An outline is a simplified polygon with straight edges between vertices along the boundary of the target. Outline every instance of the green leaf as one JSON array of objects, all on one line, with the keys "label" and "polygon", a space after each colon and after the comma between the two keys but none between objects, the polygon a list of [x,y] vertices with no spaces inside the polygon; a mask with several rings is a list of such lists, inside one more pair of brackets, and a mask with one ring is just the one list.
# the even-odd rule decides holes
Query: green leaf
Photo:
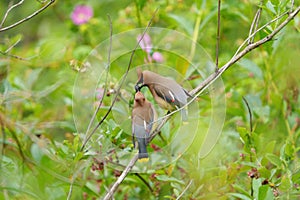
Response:
[{"label": "green leaf", "polygon": [[267,153],[265,157],[273,164],[277,167],[280,168],[281,168],[282,164],[282,163],[279,157],[273,154],[269,153]]},{"label": "green leaf", "polygon": [[249,195],[249,191],[248,193],[244,188],[243,189],[240,185],[234,184],[233,187],[235,190],[236,191],[242,194],[243,195],[247,196],[247,197],[251,198],[250,193]]},{"label": "green leaf", "polygon": [[230,196],[235,197],[242,200],[251,200],[253,199],[243,194],[235,193],[229,193]]},{"label": "green leaf", "polygon": [[31,146],[31,153],[34,160],[39,163],[44,154],[39,146],[35,143],[34,142]]},{"label": "green leaf", "polygon": [[166,175],[159,175],[155,177],[157,178],[156,179],[161,181],[170,182],[176,182],[184,185],[185,184],[184,181],[178,179],[174,177],[170,177]]},{"label": "green leaf", "polygon": [[237,130],[243,142],[243,143],[247,143],[249,134],[248,135],[248,130],[244,127],[237,127]]},{"label": "green leaf", "polygon": [[168,14],[167,16],[175,20],[182,28],[186,30],[189,35],[192,35],[193,33],[193,25],[190,20],[187,19],[181,16],[173,14]]},{"label": "green leaf", "polygon": [[274,6],[271,1],[268,1],[266,4],[267,9],[273,13],[276,14],[276,12]]},{"label": "green leaf", "polygon": [[260,79],[261,80],[263,80],[263,75],[262,71],[255,63],[248,59],[244,58],[242,59],[237,63],[241,66],[241,67],[251,72],[252,74],[253,72],[254,77],[256,77]]},{"label": "green leaf", "polygon": [[259,188],[260,188],[262,184],[262,180],[264,179],[261,178],[257,178],[259,179],[252,179],[252,185],[255,199],[258,199],[259,192]]},{"label": "green leaf", "polygon": [[269,200],[274,199],[274,197],[271,187],[268,185],[263,185],[259,187],[258,198],[260,200]]},{"label": "green leaf", "polygon": [[271,153],[275,150],[274,149],[276,142],[275,140],[274,140],[270,142],[265,146],[264,151],[264,153]]},{"label": "green leaf", "polygon": [[92,50],[92,48],[90,46],[86,45],[81,45],[74,49],[73,54],[74,58],[78,60],[82,60],[88,56],[88,55]]},{"label": "green leaf", "polygon": [[139,10],[142,10],[146,4],[147,1],[145,0],[136,0],[136,3]]}]

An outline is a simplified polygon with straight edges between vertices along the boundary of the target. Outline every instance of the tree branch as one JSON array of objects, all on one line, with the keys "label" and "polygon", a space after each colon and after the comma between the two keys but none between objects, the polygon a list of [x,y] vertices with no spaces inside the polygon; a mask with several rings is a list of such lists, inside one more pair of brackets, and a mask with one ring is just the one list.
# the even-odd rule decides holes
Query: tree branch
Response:
[{"label": "tree branch", "polygon": [[255,35],[255,34],[251,37],[250,37],[253,33],[254,32],[256,31],[259,23],[260,15],[261,17],[262,7],[263,1],[261,1],[258,9],[256,13],[250,28],[249,35],[250,40],[249,38],[248,43],[249,44],[253,43]]},{"label": "tree branch", "polygon": [[248,110],[249,116],[249,121],[250,129],[250,133],[254,132],[253,131],[253,126],[252,117],[252,113],[249,105],[248,102],[245,97],[242,97],[242,98],[245,103]]},{"label": "tree branch", "polygon": [[108,193],[107,193],[103,199],[103,200],[107,200],[111,199],[114,193],[117,189],[119,185],[120,185],[127,175],[131,170],[135,164],[138,159],[138,154],[136,154],[131,160],[126,167],[122,173],[121,176],[119,176],[117,180],[110,189]]},{"label": "tree branch", "polygon": [[[233,56],[229,62],[228,62],[212,74],[209,76],[200,84],[194,89],[189,92],[190,95],[197,95],[192,99],[194,99],[198,96],[210,85],[216,80],[230,67],[234,64],[240,59],[254,49],[269,41],[281,30],[298,14],[300,10],[300,6],[290,13],[286,20],[281,23],[275,30],[268,35],[262,39],[254,43],[250,44],[246,47],[241,52],[236,55]],[[104,200],[108,200],[111,199],[114,193],[117,189],[118,187],[133,167],[138,159],[138,154],[136,154],[130,161],[121,175],[113,185],[108,192],[104,198]],[[166,116],[165,116],[161,122],[158,126],[152,133],[150,137],[150,141],[152,140],[164,125],[166,123],[170,116],[170,114]],[[170,113],[172,114],[175,112]],[[260,30],[262,29],[257,29]]]},{"label": "tree branch", "polygon": [[[26,21],[27,21],[37,15],[43,11],[48,7],[56,1],[54,0],[50,0],[48,3],[41,8],[30,15],[24,18],[13,24],[3,28],[0,28],[0,33],[1,32],[6,31],[15,27],[21,24]],[[7,16],[9,11],[13,8],[21,4],[22,2],[23,4],[23,0],[20,1],[20,2],[16,4],[9,8],[4,17],[1,23],[1,26],[0,27],[2,26]]]},{"label": "tree branch", "polygon": [[[10,11],[16,7],[20,5],[24,2],[24,0],[20,0],[19,2],[11,6],[10,5],[6,12],[1,22],[0,27],[0,29],[3,25]],[[12,3],[12,2],[13,1],[9,2]]]},{"label": "tree branch", "polygon": [[186,192],[193,182],[193,179],[189,181],[189,182],[185,188],[182,192],[176,199],[177,200],[181,199],[181,198],[185,192]]},{"label": "tree branch", "polygon": [[219,53],[220,37],[220,12],[221,4],[221,0],[218,0],[218,7],[217,22],[217,35],[216,50],[216,66],[215,71],[218,71],[219,67]]}]

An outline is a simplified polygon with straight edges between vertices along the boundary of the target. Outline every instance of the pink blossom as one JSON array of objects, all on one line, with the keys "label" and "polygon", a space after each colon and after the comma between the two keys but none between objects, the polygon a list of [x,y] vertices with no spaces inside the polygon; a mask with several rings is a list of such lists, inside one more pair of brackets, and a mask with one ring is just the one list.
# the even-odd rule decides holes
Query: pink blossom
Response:
[{"label": "pink blossom", "polygon": [[150,63],[154,61],[157,62],[163,62],[164,60],[162,54],[158,52],[153,52],[152,47],[153,49],[152,40],[151,42],[151,38],[147,33],[143,35],[141,35],[141,34],[137,36],[137,41],[138,41],[141,48],[145,53],[146,51],[147,57],[145,59],[145,63]]},{"label": "pink blossom", "polygon": [[144,36],[140,34],[139,36],[138,34],[137,41],[141,41],[140,42],[139,44],[142,49],[143,50],[148,53],[151,53],[152,47],[151,37],[146,33],[145,35],[144,33]]},{"label": "pink blossom", "polygon": [[80,25],[88,22],[93,16],[93,11],[92,7],[85,5],[77,5],[73,11],[71,15],[71,18],[74,24],[76,25]]},{"label": "pink blossom", "polygon": [[103,98],[104,92],[104,88],[98,88],[96,91],[96,97],[99,101],[100,100]]},{"label": "pink blossom", "polygon": [[154,52],[152,55],[153,60],[157,62],[161,62],[160,63],[164,61],[164,59],[161,53],[157,52]]}]

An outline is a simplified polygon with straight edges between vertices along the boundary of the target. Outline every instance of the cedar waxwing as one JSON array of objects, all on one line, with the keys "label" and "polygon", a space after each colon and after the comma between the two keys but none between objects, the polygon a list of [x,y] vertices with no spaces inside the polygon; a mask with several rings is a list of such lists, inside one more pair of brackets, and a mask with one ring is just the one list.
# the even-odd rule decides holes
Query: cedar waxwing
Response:
[{"label": "cedar waxwing", "polygon": [[155,111],[153,106],[144,96],[140,91],[137,91],[135,95],[134,104],[132,112],[132,133],[134,148],[135,146],[135,138],[137,138],[139,152],[138,157],[140,161],[147,161],[148,159],[147,146],[150,133],[153,127],[153,123],[155,119],[156,115],[156,111]]},{"label": "cedar waxwing", "polygon": [[[142,87],[147,86],[152,94],[153,97],[160,107],[169,111],[172,111],[181,107],[188,103],[187,102],[187,97],[191,97],[186,90],[181,87],[177,82],[172,79],[164,77],[148,70],[142,71],[138,68],[137,70],[138,76],[138,81],[135,87],[136,90],[140,90]],[[181,110],[182,121],[187,121],[188,118],[187,113],[187,109],[186,107]],[[139,84],[143,84],[140,87]]]}]

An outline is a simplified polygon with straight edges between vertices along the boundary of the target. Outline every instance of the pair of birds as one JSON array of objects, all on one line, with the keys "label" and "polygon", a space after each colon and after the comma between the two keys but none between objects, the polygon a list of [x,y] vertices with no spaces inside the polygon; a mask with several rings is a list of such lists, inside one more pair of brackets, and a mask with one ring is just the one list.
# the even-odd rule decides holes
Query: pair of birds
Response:
[{"label": "pair of birds", "polygon": [[[140,161],[148,161],[147,145],[149,136],[156,118],[156,112],[153,106],[145,97],[140,91],[142,87],[147,86],[155,100],[161,108],[171,111],[182,107],[187,104],[187,100],[190,96],[187,91],[180,86],[177,82],[172,79],[168,78],[147,70],[142,71],[138,67],[137,71],[138,75],[138,80],[135,86],[136,94],[135,94],[133,110],[132,111],[132,131],[133,143],[135,147],[135,138],[137,138],[139,152],[138,157]],[[187,108],[185,107],[181,109],[181,116],[183,121],[187,121]]]}]

